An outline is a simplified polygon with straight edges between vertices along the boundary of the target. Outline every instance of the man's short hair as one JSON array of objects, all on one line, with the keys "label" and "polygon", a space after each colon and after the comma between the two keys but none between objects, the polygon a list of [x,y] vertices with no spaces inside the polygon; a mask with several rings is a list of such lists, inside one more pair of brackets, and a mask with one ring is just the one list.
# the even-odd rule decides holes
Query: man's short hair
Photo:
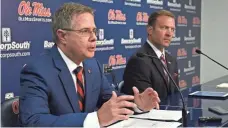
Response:
[{"label": "man's short hair", "polygon": [[151,14],[148,20],[148,26],[154,26],[156,23],[157,18],[160,16],[166,16],[170,17],[175,18],[175,16],[172,12],[165,10],[161,10],[156,12],[155,12]]},{"label": "man's short hair", "polygon": [[71,3],[66,3],[61,6],[55,13],[53,16],[52,21],[52,27],[53,39],[55,43],[58,39],[56,32],[58,29],[65,28],[72,28],[72,26],[71,21],[74,14],[78,15],[84,13],[89,13],[93,15],[94,15],[94,10],[91,8],[87,6],[81,4],[70,2]]}]

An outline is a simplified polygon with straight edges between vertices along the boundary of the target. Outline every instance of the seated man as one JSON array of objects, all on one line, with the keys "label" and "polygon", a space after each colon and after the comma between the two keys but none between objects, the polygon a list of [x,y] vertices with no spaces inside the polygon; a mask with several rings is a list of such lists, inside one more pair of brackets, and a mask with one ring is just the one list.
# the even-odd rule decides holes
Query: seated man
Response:
[{"label": "seated man", "polygon": [[96,35],[97,31],[94,21],[94,14],[92,8],[76,3],[67,3],[58,9],[53,18],[52,27],[55,45],[45,53],[35,59],[31,64],[27,64],[23,69],[21,73],[20,115],[20,121],[23,126],[36,126],[41,127],[60,126],[65,127],[69,126],[74,127],[101,127],[109,125],[120,120],[125,120],[129,118],[129,115],[133,114],[135,110],[147,111],[155,108],[159,108],[159,104],[160,100],[156,92],[151,87],[140,94],[136,87],[133,88],[134,96],[127,95],[123,95],[116,93],[102,73],[102,69],[97,60],[93,58],[96,47]]},{"label": "seated man", "polygon": [[[153,88],[159,94],[159,98],[163,99],[177,90],[175,86],[171,81],[168,76],[168,75],[160,63],[163,63],[171,74],[176,83],[178,83],[178,72],[177,63],[176,59],[169,55],[165,50],[170,44],[171,41],[174,34],[175,28],[175,20],[174,16],[171,12],[164,10],[160,10],[160,11],[152,13],[149,18],[147,28],[147,32],[148,38],[146,42],[137,52],[137,53],[130,58],[125,69],[123,78],[124,82],[124,87],[123,85],[122,91],[127,94],[133,95],[132,86],[136,86],[141,93],[149,87]],[[152,59],[146,56],[142,57],[138,56],[139,53],[146,54],[152,56],[157,57],[161,60],[156,59]]]}]

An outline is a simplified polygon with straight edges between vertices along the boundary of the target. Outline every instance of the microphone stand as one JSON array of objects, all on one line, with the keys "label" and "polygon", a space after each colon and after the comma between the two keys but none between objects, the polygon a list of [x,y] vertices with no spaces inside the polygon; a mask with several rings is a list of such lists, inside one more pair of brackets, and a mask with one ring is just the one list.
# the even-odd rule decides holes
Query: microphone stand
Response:
[{"label": "microphone stand", "polygon": [[176,84],[172,77],[163,63],[161,62],[163,67],[167,73],[169,77],[176,87],[180,93],[181,98],[183,106],[182,109],[182,125],[183,127],[187,127],[187,114],[186,107],[183,96],[179,88]]},{"label": "microphone stand", "polygon": [[221,66],[227,70],[228,70],[228,68],[216,61],[210,57],[203,53],[198,49],[196,49],[196,52],[199,54],[201,54],[205,56],[214,62]]}]

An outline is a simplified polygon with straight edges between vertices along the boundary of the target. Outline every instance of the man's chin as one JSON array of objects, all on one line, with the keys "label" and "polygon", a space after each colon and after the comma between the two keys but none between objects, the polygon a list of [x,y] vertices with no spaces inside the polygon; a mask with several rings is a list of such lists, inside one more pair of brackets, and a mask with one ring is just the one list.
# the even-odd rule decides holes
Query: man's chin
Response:
[{"label": "man's chin", "polygon": [[169,47],[170,45],[170,43],[166,43],[162,46],[165,48]]},{"label": "man's chin", "polygon": [[86,58],[93,58],[95,54],[96,53],[90,53],[86,55]]},{"label": "man's chin", "polygon": [[169,46],[170,45],[165,45],[164,48],[168,48]]}]

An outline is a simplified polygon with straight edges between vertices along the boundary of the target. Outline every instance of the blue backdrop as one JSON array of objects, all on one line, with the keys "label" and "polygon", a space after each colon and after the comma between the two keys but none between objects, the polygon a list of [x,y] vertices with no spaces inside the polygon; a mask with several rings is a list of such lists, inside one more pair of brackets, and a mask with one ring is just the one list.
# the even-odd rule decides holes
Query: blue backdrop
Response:
[{"label": "blue backdrop", "polygon": [[[75,0],[72,2],[78,2],[93,7],[95,10],[95,20],[97,27],[99,30],[96,53],[95,57],[98,59],[103,66],[103,70],[111,83],[112,79],[110,74],[105,72],[105,67],[112,66],[117,82],[121,82],[124,69],[129,58],[135,51],[143,45],[147,37],[146,28],[148,18],[151,13],[157,10],[166,9],[174,13],[176,17],[176,29],[175,36],[167,52],[178,58],[180,87],[184,88],[196,85],[200,83],[200,56],[193,51],[197,48],[200,48],[201,8],[201,0]],[[33,58],[37,56],[45,50],[51,48],[54,44],[52,40],[51,25],[52,20],[51,17],[58,8],[65,2],[70,2],[70,0],[20,0],[1,0],[1,10],[2,14],[1,21],[2,25],[1,26],[1,101],[5,98],[6,93],[12,92],[16,95],[19,95],[20,80],[19,80],[21,68]]]}]

